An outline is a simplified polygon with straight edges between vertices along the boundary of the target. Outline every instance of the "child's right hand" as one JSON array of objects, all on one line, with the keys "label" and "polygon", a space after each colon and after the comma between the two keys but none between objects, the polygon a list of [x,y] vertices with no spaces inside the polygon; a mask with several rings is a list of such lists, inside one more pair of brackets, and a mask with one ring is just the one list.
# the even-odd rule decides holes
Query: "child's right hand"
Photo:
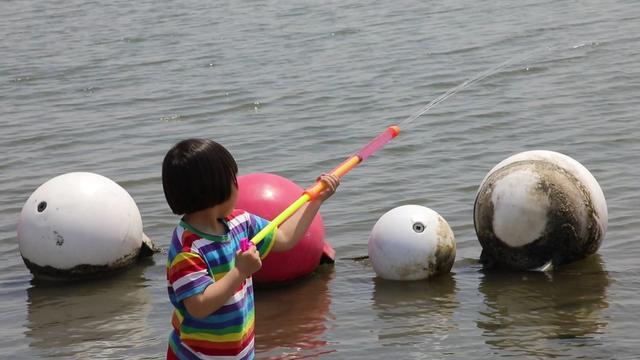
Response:
[{"label": "child's right hand", "polygon": [[259,253],[255,245],[251,244],[248,250],[244,251],[239,251],[236,253],[235,264],[236,267],[243,277],[248,277],[252,275],[252,274],[260,269],[262,264]]},{"label": "child's right hand", "polygon": [[337,175],[323,173],[320,177],[317,178],[317,181],[321,181],[325,183],[325,189],[317,196],[317,200],[324,201],[333,195],[340,184],[340,179]]}]

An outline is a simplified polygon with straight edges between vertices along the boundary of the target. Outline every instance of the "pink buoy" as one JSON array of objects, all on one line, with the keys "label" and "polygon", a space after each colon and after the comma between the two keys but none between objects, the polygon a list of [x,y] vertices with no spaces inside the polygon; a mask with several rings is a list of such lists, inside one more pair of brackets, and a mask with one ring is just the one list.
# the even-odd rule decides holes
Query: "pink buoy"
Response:
[{"label": "pink buoy", "polygon": [[[266,257],[260,270],[253,275],[253,281],[259,284],[269,284],[287,282],[309,274],[325,259],[333,261],[335,252],[329,244],[324,241],[324,227],[321,215],[317,214],[306,233],[294,248],[285,252],[272,252]],[[268,220],[272,220],[291,204],[299,198],[304,189],[288,179],[274,174],[264,173],[253,173],[238,177],[239,192],[236,207],[245,210]]]}]

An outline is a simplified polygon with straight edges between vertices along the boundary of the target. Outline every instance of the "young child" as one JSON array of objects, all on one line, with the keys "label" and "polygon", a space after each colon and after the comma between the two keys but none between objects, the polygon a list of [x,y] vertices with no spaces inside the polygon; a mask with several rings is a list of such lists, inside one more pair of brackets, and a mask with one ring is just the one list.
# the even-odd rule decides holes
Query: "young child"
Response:
[{"label": "young child", "polygon": [[261,268],[261,261],[271,251],[285,251],[294,247],[305,232],[324,201],[334,193],[340,181],[333,175],[321,175],[320,180],[325,182],[327,190],[301,208],[277,229],[266,237],[256,246],[252,245],[245,251],[241,251],[241,243],[251,238],[268,224],[266,220],[242,210],[235,209],[238,191],[237,178],[237,165],[233,157],[224,147],[213,141],[205,139],[188,139],[175,144],[165,156],[162,167],[162,180],[165,197],[174,214],[183,215],[173,234],[168,254],[167,275],[169,298],[174,307],[171,332],[167,354],[167,359],[198,359],[202,358],[249,359],[254,358],[254,301],[251,275]]}]

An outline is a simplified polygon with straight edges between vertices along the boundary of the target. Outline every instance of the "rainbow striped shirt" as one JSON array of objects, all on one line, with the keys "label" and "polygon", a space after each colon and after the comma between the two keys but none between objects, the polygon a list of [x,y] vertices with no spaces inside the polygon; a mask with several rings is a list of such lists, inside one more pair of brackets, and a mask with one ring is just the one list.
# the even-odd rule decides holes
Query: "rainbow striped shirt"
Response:
[{"label": "rainbow striped shirt", "polygon": [[[235,210],[224,222],[228,230],[226,235],[213,235],[200,232],[182,220],[174,230],[168,254],[167,275],[169,299],[175,308],[172,318],[173,329],[169,341],[169,354],[180,359],[252,359],[254,355],[254,305],[252,279],[248,278],[225,304],[206,318],[198,319],[190,316],[182,302],[187,298],[201,293],[210,285],[221,278],[235,266],[235,254],[240,248],[240,243],[243,238],[251,238],[268,224],[267,220],[241,210]],[[268,254],[274,242],[274,231],[258,244],[258,250],[262,259]]]}]

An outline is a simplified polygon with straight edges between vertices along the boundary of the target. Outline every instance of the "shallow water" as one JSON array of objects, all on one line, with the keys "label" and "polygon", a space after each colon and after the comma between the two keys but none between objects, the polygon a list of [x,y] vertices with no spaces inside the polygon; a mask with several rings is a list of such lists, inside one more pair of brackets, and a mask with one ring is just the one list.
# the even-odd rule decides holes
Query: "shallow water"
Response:
[{"label": "shallow water", "polygon": [[[0,126],[0,193],[0,349],[6,358],[159,358],[165,353],[170,311],[165,289],[163,253],[111,279],[72,285],[35,283],[20,258],[15,229],[22,205],[38,186],[54,176],[73,171],[91,171],[110,177],[129,191],[139,206],[147,234],[164,249],[176,220],[165,203],[160,182],[160,163],[169,146],[184,137],[212,137],[227,146],[239,162],[241,173],[275,172],[307,187],[319,173],[331,169],[385,128],[404,119],[455,86],[511,58],[536,50],[536,54],[460,91],[403,128],[402,134],[346,177],[338,193],[322,209],[327,238],[337,251],[337,263],[290,287],[257,290],[257,349],[259,357],[390,358],[447,358],[550,357],[631,359],[640,357],[636,334],[638,320],[640,201],[638,187],[640,157],[640,4],[634,1],[533,1],[363,2],[349,1],[152,2],[30,1],[17,0],[0,2]],[[609,208],[609,229],[598,255],[549,273],[484,273],[477,261],[481,249],[474,232],[472,213],[475,193],[484,175],[498,162],[515,153],[535,149],[555,150],[575,158],[591,171],[603,189]],[[398,283],[378,280],[368,262],[349,260],[366,254],[367,237],[376,220],[390,208],[411,203],[432,207],[448,221],[455,233],[458,250],[452,273],[428,282]]]}]

